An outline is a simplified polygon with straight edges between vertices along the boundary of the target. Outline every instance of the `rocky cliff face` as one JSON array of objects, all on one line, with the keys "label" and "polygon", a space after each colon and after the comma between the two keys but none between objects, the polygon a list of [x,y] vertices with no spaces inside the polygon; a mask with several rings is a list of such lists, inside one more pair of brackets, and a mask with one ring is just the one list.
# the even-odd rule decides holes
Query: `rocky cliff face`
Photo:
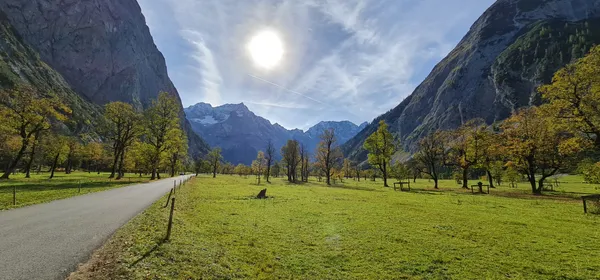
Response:
[{"label": "rocky cliff face", "polygon": [[39,54],[24,42],[8,20],[5,14],[0,11],[0,88],[11,88],[17,84],[26,83],[39,89],[43,92],[51,92],[55,94],[65,102],[72,110],[71,118],[76,121],[67,123],[68,129],[75,133],[91,137],[95,137],[94,132],[95,121],[100,117],[100,107],[85,100],[71,89],[68,83],[64,80],[62,76],[41,60]]},{"label": "rocky cliff face", "polygon": [[369,126],[345,144],[343,148],[353,159],[366,160],[366,152],[362,148],[365,138],[376,130],[378,121],[383,119],[390,125],[390,129],[401,139],[406,149],[410,151],[421,137],[437,129],[449,129],[458,127],[461,123],[473,118],[484,118],[488,123],[503,120],[520,107],[534,105],[541,102],[536,90],[539,85],[550,81],[553,73],[571,61],[581,57],[595,44],[600,43],[600,1],[592,0],[498,0],[478,19],[467,34],[450,54],[435,67],[431,73],[415,91],[395,108],[374,120]]},{"label": "rocky cliff face", "polygon": [[305,132],[298,129],[288,130],[278,124],[272,124],[267,120],[254,114],[243,104],[227,104],[213,108],[210,104],[200,103],[185,109],[186,115],[194,130],[198,133],[212,146],[222,147],[224,159],[235,164],[241,163],[250,164],[256,157],[258,150],[265,151],[268,140],[272,141],[276,150],[277,158],[280,158],[280,148],[290,139],[295,139],[304,144],[309,152],[313,155],[319,141],[319,135],[326,129],[333,128],[336,132],[338,143],[342,144],[368,125],[365,123],[359,126],[347,121],[337,122],[321,122]]},{"label": "rocky cliff face", "polygon": [[[88,0],[84,1],[74,0],[1,0],[0,9],[7,15],[9,20],[27,44],[37,51],[43,61],[59,72],[74,91],[93,103],[101,105],[113,101],[124,101],[132,104],[139,109],[148,107],[161,91],[165,91],[179,98],[178,93],[168,76],[164,58],[155,45],[139,6],[135,0]],[[207,145],[194,133],[188,133],[191,151],[195,153],[207,152]],[[182,113],[182,124],[188,132],[191,130]]]}]

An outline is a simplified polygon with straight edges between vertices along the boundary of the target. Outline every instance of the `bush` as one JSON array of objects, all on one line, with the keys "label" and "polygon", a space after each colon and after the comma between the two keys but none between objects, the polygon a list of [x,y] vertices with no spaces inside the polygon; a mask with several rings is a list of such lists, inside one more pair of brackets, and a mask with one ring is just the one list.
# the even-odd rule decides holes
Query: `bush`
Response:
[{"label": "bush", "polygon": [[584,166],[579,166],[585,181],[592,184],[600,184],[600,162],[593,164],[588,164]]}]

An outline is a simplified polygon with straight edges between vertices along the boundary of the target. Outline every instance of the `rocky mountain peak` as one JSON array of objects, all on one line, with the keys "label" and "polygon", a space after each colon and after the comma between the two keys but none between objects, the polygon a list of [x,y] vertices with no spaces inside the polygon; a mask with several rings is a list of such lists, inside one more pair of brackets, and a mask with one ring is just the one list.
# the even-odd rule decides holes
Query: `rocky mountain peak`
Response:
[{"label": "rocky mountain peak", "polygon": [[249,164],[255,158],[258,151],[265,149],[266,144],[270,139],[278,151],[289,139],[294,139],[305,145],[306,149],[312,153],[319,142],[318,136],[327,128],[335,128],[338,139],[338,143],[342,144],[356,134],[362,128],[348,121],[335,122],[331,121],[323,121],[305,131],[298,129],[289,130],[276,123],[272,124],[266,119],[256,115],[247,108],[243,103],[237,104],[226,104],[215,107],[205,103],[199,103],[185,109],[186,114],[195,131],[202,136],[213,146],[217,146],[223,148],[223,155],[226,160],[236,164],[241,163]]}]

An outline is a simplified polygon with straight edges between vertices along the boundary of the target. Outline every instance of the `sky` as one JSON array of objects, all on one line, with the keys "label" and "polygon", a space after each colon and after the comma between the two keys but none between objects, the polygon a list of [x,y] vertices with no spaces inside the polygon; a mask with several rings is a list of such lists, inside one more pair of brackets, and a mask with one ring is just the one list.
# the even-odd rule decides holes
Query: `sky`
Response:
[{"label": "sky", "polygon": [[[243,103],[256,114],[290,129],[295,128],[306,129],[320,121],[335,121],[348,120],[358,124],[369,121],[395,107],[423,81],[434,66],[450,52],[467,32],[476,20],[495,0],[138,0],[156,44],[165,57],[170,77],[177,88],[185,107],[201,102],[209,103],[214,106],[230,103]],[[252,58],[248,45],[253,38],[266,30],[280,37],[283,53],[280,62],[272,68],[260,67]]]}]

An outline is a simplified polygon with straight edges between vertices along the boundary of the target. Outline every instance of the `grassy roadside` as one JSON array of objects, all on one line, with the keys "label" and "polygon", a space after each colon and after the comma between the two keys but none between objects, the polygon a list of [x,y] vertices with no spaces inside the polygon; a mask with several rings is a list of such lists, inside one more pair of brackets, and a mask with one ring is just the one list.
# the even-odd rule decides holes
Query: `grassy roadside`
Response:
[{"label": "grassy roadside", "polygon": [[[145,176],[139,177],[139,175],[133,174],[128,174],[120,180],[108,179],[110,173],[100,173],[75,172],[68,174],[57,173],[53,179],[48,179],[49,174],[45,173],[37,174],[32,174],[32,178],[24,178],[23,174],[12,175],[10,180],[0,180],[0,210],[10,209],[62,199],[74,196],[116,188],[150,181],[150,176]],[[16,186],[16,205],[13,205],[13,190]],[[81,185],[81,190],[78,189]]]},{"label": "grassy roadside", "polygon": [[[600,231],[600,216],[584,215],[579,201],[568,196],[555,199],[550,195],[541,199],[524,195],[504,195],[516,191],[502,188],[494,191],[502,195],[475,195],[455,189],[453,182],[444,181],[442,186],[452,191],[432,191],[425,179],[417,183],[413,192],[404,193],[382,188],[379,182],[350,182],[329,188],[320,183],[289,185],[279,178],[267,186],[270,199],[258,200],[251,198],[266,185],[256,186],[253,180],[234,176],[221,176],[215,179],[200,177],[183,187],[178,194],[172,240],[162,244],[169,212],[163,208],[166,197],[160,200],[121,229],[70,279],[224,279],[239,278],[362,279],[498,279],[502,278],[525,279],[600,279]],[[572,191],[566,185],[565,192],[596,192],[588,186],[574,186]]]}]

